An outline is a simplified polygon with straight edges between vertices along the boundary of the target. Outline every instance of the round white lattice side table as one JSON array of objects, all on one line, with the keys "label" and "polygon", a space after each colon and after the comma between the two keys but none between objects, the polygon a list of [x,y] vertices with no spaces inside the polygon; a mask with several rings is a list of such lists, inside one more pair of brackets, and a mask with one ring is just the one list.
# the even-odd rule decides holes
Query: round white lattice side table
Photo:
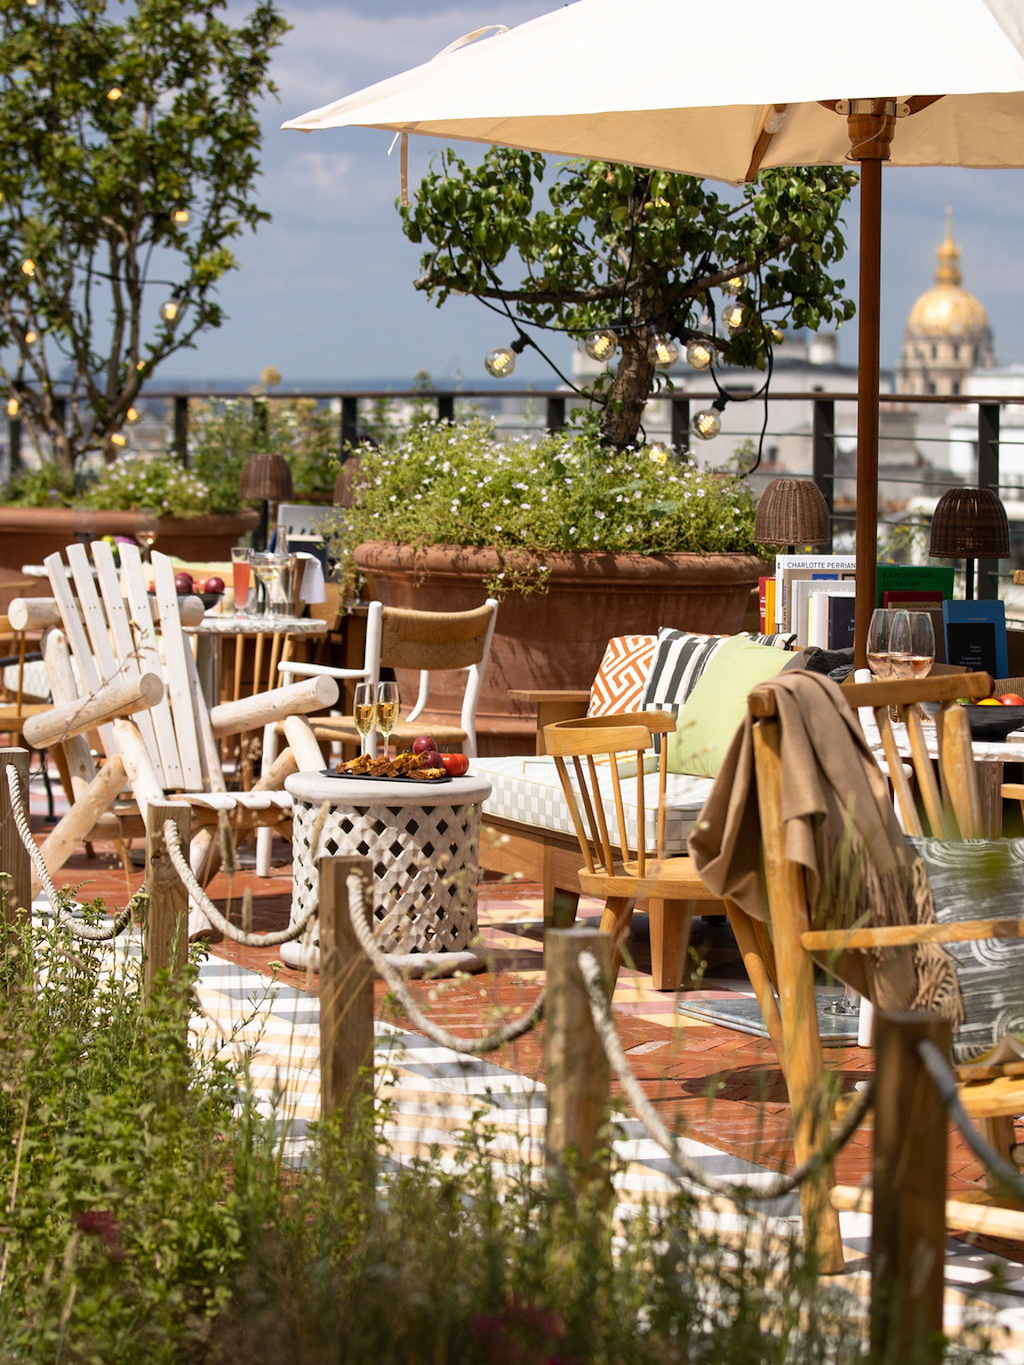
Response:
[{"label": "round white lattice side table", "polygon": [[[325,856],[367,856],[374,865],[374,916],[381,948],[408,974],[441,974],[482,968],[485,959],[472,947],[477,937],[480,807],[492,789],[486,779],[467,776],[436,784],[394,781],[361,781],[305,772],[286,778],[285,787],[293,799],[293,895],[290,921],[297,922],[319,899],[317,860]],[[309,940],[282,944],[280,957],[291,966],[319,969],[318,931],[315,925]]]}]

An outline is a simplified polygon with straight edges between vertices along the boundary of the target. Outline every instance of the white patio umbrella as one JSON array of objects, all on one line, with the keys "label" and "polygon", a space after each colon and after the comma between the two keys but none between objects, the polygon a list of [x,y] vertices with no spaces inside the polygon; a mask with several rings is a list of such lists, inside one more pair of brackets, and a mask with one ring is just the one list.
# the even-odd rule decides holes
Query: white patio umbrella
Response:
[{"label": "white patio umbrella", "polygon": [[553,13],[466,46],[455,45],[427,63],[283,124],[302,131],[353,125],[629,163],[739,183],[770,167],[859,162],[861,171],[857,492],[857,660],[864,663],[867,626],[876,595],[881,164],[1024,167],[1024,0],[858,0],[857,6],[833,7],[816,0],[720,0],[719,4],[658,0],[579,0]]}]

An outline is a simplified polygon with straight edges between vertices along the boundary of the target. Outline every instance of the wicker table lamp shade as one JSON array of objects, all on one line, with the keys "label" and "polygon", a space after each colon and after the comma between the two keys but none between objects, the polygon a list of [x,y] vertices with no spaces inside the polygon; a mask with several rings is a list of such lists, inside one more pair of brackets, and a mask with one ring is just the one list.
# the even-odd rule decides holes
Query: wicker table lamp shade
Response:
[{"label": "wicker table lamp shade", "polygon": [[239,496],[242,501],[263,502],[277,502],[290,500],[293,492],[293,483],[290,467],[284,455],[261,452],[250,456],[242,471],[239,488]]},{"label": "wicker table lamp shade", "polygon": [[1005,508],[996,494],[989,488],[964,487],[949,490],[939,500],[932,518],[929,553],[934,558],[963,558],[966,562],[966,596],[971,599],[974,594],[974,560],[979,559],[996,559],[1008,557],[1010,550],[1009,526]]},{"label": "wicker table lamp shade", "polygon": [[755,540],[763,544],[792,546],[829,544],[831,537],[829,510],[823,493],[811,479],[777,478],[767,485],[757,505],[754,536]]}]

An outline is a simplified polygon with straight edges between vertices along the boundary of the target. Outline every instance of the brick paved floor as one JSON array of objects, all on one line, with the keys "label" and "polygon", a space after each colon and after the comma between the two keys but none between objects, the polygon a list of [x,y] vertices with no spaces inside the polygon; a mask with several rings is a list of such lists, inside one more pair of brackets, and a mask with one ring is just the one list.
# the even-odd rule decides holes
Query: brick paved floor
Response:
[{"label": "brick paved floor", "polygon": [[[616,1021],[630,1061],[648,1096],[673,1129],[760,1164],[776,1166],[792,1161],[785,1087],[769,1041],[680,1015],[673,996],[652,991],[644,982],[649,958],[645,916],[638,916],[631,946],[636,970],[623,969],[615,996]],[[480,925],[494,969],[471,977],[442,982],[411,981],[410,989],[442,1025],[458,1033],[473,1034],[493,1027],[497,1012],[520,1013],[539,992],[542,963],[539,887],[486,880],[480,893]],[[246,889],[253,895],[253,928],[262,932],[286,925],[292,893],[287,845],[277,839],[273,876],[262,880],[249,870],[215,878],[209,891],[219,905],[237,908]],[[128,876],[113,852],[100,848],[92,860],[79,852],[64,868],[57,880],[89,898],[101,895],[117,905],[144,879],[141,868]],[[745,985],[741,966],[725,927],[695,919],[695,939],[708,963],[703,985],[707,991]],[[315,994],[318,976],[281,966],[276,950],[247,948],[224,940],[211,946],[214,955],[267,974],[276,969],[280,980]],[[506,1048],[494,1061],[519,1073],[543,1078],[543,1030],[542,1026]],[[858,1132],[837,1161],[837,1179],[844,1184],[858,1184],[870,1171],[871,1125]],[[872,1068],[872,1053],[858,1048],[829,1048],[828,1063],[840,1072],[846,1089]],[[951,1188],[966,1189],[980,1181],[980,1167],[957,1139],[951,1149]],[[596,924],[597,907],[583,907],[581,914]],[[378,1001],[384,996],[383,983],[376,984]]]}]

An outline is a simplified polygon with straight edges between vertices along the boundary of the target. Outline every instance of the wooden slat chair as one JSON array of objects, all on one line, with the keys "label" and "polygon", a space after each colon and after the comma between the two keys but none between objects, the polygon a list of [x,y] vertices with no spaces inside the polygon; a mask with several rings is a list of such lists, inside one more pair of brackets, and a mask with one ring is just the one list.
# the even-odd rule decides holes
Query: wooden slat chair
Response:
[{"label": "wooden slat chair", "polygon": [[[652,962],[655,979],[679,981],[683,973],[696,901],[714,901],[687,856],[664,858],[664,816],[667,776],[666,743],[661,745],[658,773],[657,816],[654,850],[647,849],[644,757],[654,746],[653,736],[675,730],[675,717],[662,712],[640,712],[620,715],[569,720],[546,726],[544,733],[546,752],[553,755],[584,863],[578,874],[581,891],[606,901],[600,928],[614,935],[613,970],[617,974],[622,961],[621,944],[628,932],[637,898],[648,901]],[[634,827],[630,828],[623,796],[623,782],[635,783]],[[636,772],[625,778],[619,772],[624,763]]]},{"label": "wooden slat chair", "polygon": [[[8,735],[10,743],[25,744],[24,727],[26,721],[49,710],[52,704],[49,698],[49,685],[45,677],[33,681],[32,664],[41,663],[42,655],[36,647],[29,651],[26,633],[13,627],[8,616],[0,616],[0,734]],[[49,818],[54,818],[54,800],[48,764],[48,752],[44,747],[41,752],[40,771],[45,787]],[[61,749],[58,744],[53,754],[68,797],[71,793]]]},{"label": "wooden slat chair", "polygon": [[[367,632],[367,654],[369,673],[375,679],[383,669],[415,671],[418,675],[417,699],[396,725],[390,740],[400,748],[407,747],[427,727],[442,749],[459,749],[471,757],[476,755],[476,716],[497,618],[498,602],[489,598],[481,607],[462,612],[430,612],[384,606],[381,614],[379,652],[375,661],[369,658],[373,645],[370,628]],[[430,712],[431,676],[443,673],[462,674],[463,692],[458,725],[440,720]],[[350,716],[317,717],[313,727],[318,739],[358,744],[359,737]],[[299,677],[315,666],[291,663],[279,665],[281,671]]]},{"label": "wooden slat chair", "polygon": [[[826,1069],[819,1031],[814,976],[817,963],[868,995],[871,989],[858,954],[864,950],[908,947],[924,941],[950,943],[997,937],[1024,937],[1024,922],[990,921],[813,930],[802,867],[790,859],[782,810],[782,771],[786,760],[772,688],[759,687],[750,694],[754,757],[771,946],[762,963],[762,974],[777,983],[777,1001],[758,992],[788,1086],[797,1163],[811,1156],[825,1132]],[[954,698],[987,696],[992,687],[988,674],[973,674],[908,681],[866,683],[842,688],[843,704],[874,709],[907,832],[955,839],[972,838],[981,821],[968,721]],[[1024,1077],[995,1073],[979,1076],[979,1069],[963,1068],[959,1095],[988,1140],[1006,1157],[1014,1141],[1012,1116],[1024,1112]],[[852,1188],[833,1188],[832,1170],[826,1170],[800,1188],[805,1224],[817,1228],[818,1248],[825,1273],[843,1269],[837,1209],[857,1206],[863,1192]],[[972,1206],[959,1201],[948,1215],[950,1226],[997,1235],[1024,1235],[1024,1214],[998,1214],[1015,1220],[1013,1234],[980,1202]],[[921,802],[916,804],[891,734],[890,705],[907,721],[911,759]],[[939,759],[935,763],[928,757],[916,703],[938,701]],[[730,903],[730,919],[735,925],[749,920],[746,914]]]},{"label": "wooden slat chair", "polygon": [[[11,604],[11,617],[22,626],[46,626],[43,650],[55,705],[25,726],[31,743],[64,743],[76,801],[42,847],[49,871],[59,869],[79,840],[130,837],[145,832],[149,806],[173,797],[190,803],[194,830],[189,862],[202,881],[212,876],[219,859],[219,842],[213,833],[223,817],[235,831],[261,825],[290,827],[291,797],[282,790],[284,778],[298,769],[319,767],[320,751],[305,716],[336,701],[337,683],[319,677],[252,698],[207,708],[192,652],[182,627],[172,561],[158,552],[151,555],[160,632],[153,616],[138,548],[122,545],[120,572],[108,545],[98,541],[89,548],[76,545],[45,560],[54,599],[23,599]],[[282,722],[290,746],[250,792],[227,792],[216,741],[218,737],[259,728],[272,721]],[[96,730],[105,760],[98,770],[83,735]],[[205,926],[193,916],[192,933]]]}]

